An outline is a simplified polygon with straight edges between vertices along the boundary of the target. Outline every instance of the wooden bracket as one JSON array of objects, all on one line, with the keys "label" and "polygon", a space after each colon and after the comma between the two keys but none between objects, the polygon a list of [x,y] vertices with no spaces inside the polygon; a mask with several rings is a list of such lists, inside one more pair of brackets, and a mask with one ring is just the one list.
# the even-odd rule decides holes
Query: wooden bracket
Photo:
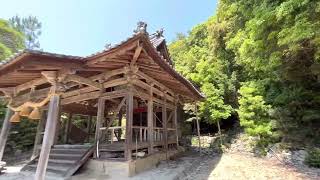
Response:
[{"label": "wooden bracket", "polygon": [[135,48],[135,52],[133,56],[132,60],[130,64],[130,66],[132,66],[136,63],[138,59],[140,54],[141,54],[142,49],[143,49],[141,45],[138,43],[138,45],[136,49]]},{"label": "wooden bracket", "polygon": [[66,76],[64,80],[65,82],[70,81],[76,82],[78,83],[87,85],[93,87],[97,89],[102,89],[103,87],[103,85],[90,79],[86,78],[73,74],[70,74]]}]

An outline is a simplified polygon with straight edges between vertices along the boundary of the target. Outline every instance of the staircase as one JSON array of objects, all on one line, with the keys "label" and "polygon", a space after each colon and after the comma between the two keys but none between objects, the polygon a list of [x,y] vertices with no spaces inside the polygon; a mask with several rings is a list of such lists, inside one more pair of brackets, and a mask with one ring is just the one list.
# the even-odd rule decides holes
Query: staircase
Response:
[{"label": "staircase", "polygon": [[[90,145],[54,145],[52,149],[51,150],[48,163],[46,174],[47,178],[48,178],[59,179],[57,178],[65,179],[70,178],[90,157],[93,153],[94,149],[94,146]],[[37,166],[38,162],[38,157],[34,158],[36,159],[31,160],[28,164],[23,167],[21,171],[24,172],[31,172],[35,173],[36,171]]]}]

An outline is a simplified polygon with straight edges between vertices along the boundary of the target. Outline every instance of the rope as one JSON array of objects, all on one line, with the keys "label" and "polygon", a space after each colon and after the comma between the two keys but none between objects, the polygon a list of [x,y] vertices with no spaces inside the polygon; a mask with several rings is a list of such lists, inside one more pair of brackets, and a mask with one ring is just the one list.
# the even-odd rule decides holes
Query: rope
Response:
[{"label": "rope", "polygon": [[21,111],[22,108],[26,106],[28,107],[37,108],[41,107],[48,103],[50,100],[50,99],[52,96],[58,94],[56,93],[49,92],[49,93],[45,99],[40,102],[36,103],[34,102],[28,101],[17,107],[12,107],[14,106],[10,105],[12,102],[12,97],[8,105],[9,108],[16,112]]}]

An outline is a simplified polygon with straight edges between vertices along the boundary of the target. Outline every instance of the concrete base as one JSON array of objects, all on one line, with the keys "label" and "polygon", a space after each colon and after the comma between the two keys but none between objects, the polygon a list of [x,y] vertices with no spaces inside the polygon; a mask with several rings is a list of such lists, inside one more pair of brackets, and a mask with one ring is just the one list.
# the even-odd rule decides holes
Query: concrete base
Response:
[{"label": "concrete base", "polygon": [[125,179],[136,174],[155,167],[159,162],[170,158],[176,156],[184,150],[180,148],[178,149],[180,150],[168,151],[167,155],[163,152],[158,152],[147,157],[130,161],[105,160],[94,159],[90,159],[82,170],[78,175],[74,175],[71,179],[78,179],[76,180],[85,179],[104,179],[108,178],[113,179]]}]

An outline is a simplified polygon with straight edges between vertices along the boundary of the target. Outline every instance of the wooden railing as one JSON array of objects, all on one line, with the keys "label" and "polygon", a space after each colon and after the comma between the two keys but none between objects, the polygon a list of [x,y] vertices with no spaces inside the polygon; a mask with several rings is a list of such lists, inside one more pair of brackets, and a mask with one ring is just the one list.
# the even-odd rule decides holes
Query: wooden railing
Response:
[{"label": "wooden railing", "polygon": [[[149,140],[148,136],[149,130],[149,128],[145,126],[132,126],[133,133],[132,140],[135,141],[137,140],[137,142],[148,142]],[[104,130],[105,132],[101,134],[105,134],[110,135],[108,139],[110,139],[110,141],[111,145],[114,141],[115,132],[122,130],[124,133],[125,127],[120,126],[116,126],[114,127],[109,127],[107,130],[105,126],[99,129],[103,132]],[[154,127],[153,130],[153,137],[155,142],[164,141],[164,128],[160,127]],[[168,132],[168,139],[170,139],[170,134],[173,134],[174,136],[176,129],[174,128],[167,128]]]}]

